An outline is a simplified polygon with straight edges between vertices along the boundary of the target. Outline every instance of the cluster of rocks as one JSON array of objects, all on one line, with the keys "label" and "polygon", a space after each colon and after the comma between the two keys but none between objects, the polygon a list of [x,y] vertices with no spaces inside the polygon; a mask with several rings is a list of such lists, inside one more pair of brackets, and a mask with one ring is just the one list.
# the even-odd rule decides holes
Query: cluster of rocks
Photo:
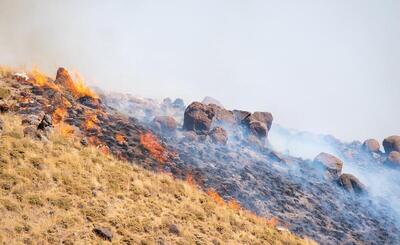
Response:
[{"label": "cluster of rocks", "polygon": [[337,157],[327,153],[321,153],[316,156],[313,162],[315,164],[324,172],[324,177],[329,180],[337,183],[346,190],[353,193],[359,194],[366,193],[366,188],[354,175],[342,173],[343,161],[338,158]]},{"label": "cluster of rocks", "polygon": [[380,145],[378,141],[374,139],[368,139],[363,142],[362,147],[363,150],[372,154],[376,154],[380,155],[384,154],[386,157],[385,165],[389,167],[400,168],[400,136],[395,135],[387,137],[383,140],[382,144],[384,149],[384,153],[383,154],[380,150]]},{"label": "cluster of rocks", "polygon": [[273,118],[271,113],[267,112],[256,112],[252,113],[245,111],[233,110],[233,112],[215,104],[206,104],[198,102],[193,102],[185,109],[184,115],[183,130],[193,132],[197,135],[203,136],[205,135],[210,137],[214,143],[226,144],[229,138],[228,131],[238,138],[242,138],[242,136],[249,141],[253,140],[259,143],[265,142],[272,124]]}]

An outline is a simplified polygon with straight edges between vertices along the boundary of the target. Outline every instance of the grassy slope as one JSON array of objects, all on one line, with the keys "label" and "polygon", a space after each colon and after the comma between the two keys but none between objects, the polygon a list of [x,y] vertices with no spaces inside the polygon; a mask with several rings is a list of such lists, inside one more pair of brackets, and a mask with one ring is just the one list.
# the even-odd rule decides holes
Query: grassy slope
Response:
[{"label": "grassy slope", "polygon": [[[24,243],[43,244],[52,243],[81,244],[106,243],[92,232],[94,226],[110,227],[114,234],[113,243],[144,244],[168,244],[258,244],[309,244],[287,232],[280,232],[265,224],[264,220],[241,210],[235,210],[223,205],[218,205],[208,195],[185,182],[176,180],[165,174],[156,174],[114,159],[113,157],[104,155],[92,147],[81,147],[77,140],[64,138],[55,131],[47,144],[23,137],[20,119],[11,115],[0,115],[6,125],[0,140],[0,240],[4,243]],[[169,231],[171,223],[179,228],[179,235]]]}]

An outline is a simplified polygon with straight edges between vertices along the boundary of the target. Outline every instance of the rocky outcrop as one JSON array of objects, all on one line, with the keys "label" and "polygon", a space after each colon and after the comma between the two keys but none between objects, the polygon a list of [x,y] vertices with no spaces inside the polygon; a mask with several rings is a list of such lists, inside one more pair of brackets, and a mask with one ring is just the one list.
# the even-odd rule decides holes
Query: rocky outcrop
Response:
[{"label": "rocky outcrop", "polygon": [[315,157],[313,163],[324,170],[328,179],[334,180],[338,179],[341,173],[343,165],[343,162],[338,158],[330,154],[326,153],[320,153],[319,155]]},{"label": "rocky outcrop", "polygon": [[62,67],[60,67],[57,71],[56,80],[54,82],[68,88],[69,87],[70,87],[72,83],[73,85],[73,81],[70,75],[66,69]]},{"label": "rocky outcrop", "polygon": [[273,117],[271,113],[267,112],[253,112],[255,113],[249,115],[245,118],[242,121],[245,126],[249,129],[251,133],[259,138],[263,138],[267,137],[269,131],[272,125]]},{"label": "rocky outcrop", "polygon": [[385,165],[389,166],[390,167],[400,168],[400,152],[394,151],[392,151],[388,156],[386,162],[385,160]]},{"label": "rocky outcrop", "polygon": [[227,143],[228,139],[228,135],[226,131],[226,130],[221,127],[216,127],[212,129],[209,134],[210,137],[214,143],[225,145]]},{"label": "rocky outcrop", "polygon": [[338,180],[338,184],[342,187],[349,192],[357,194],[362,194],[367,192],[366,189],[365,185],[362,184],[354,175],[350,174],[341,174]]},{"label": "rocky outcrop", "polygon": [[247,111],[239,110],[233,110],[234,117],[237,123],[241,123],[244,119],[251,115],[251,113]]},{"label": "rocky outcrop", "polygon": [[52,116],[48,114],[46,114],[41,121],[37,127],[38,130],[42,130],[45,131],[53,127],[52,120]]},{"label": "rocky outcrop", "polygon": [[199,134],[203,134],[207,133],[211,129],[212,121],[215,115],[215,113],[213,109],[207,105],[197,102],[192,102],[186,109],[184,115],[184,121],[183,128],[186,130],[190,130],[194,131]]},{"label": "rocky outcrop", "polygon": [[152,122],[152,126],[156,131],[164,133],[171,133],[175,132],[176,128],[177,128],[177,124],[176,120],[172,117],[168,116],[158,116],[154,118]]},{"label": "rocky outcrop", "polygon": [[385,153],[389,154],[390,152],[395,151],[400,152],[400,136],[394,135],[389,137],[388,137],[384,139],[383,144],[383,148],[384,146]]},{"label": "rocky outcrop", "polygon": [[379,142],[375,139],[368,139],[364,141],[362,145],[362,149],[367,152],[375,153],[379,153],[380,151],[380,146]]}]

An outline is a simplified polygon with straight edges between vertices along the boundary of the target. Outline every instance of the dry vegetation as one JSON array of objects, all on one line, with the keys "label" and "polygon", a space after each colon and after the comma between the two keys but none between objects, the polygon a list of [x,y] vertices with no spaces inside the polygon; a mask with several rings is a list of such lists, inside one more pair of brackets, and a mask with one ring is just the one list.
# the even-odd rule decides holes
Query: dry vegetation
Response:
[{"label": "dry vegetation", "polygon": [[11,115],[0,115],[4,122],[4,128],[0,142],[0,241],[4,244],[87,244],[110,243],[93,234],[93,227],[109,227],[113,233],[112,243],[117,244],[297,244],[312,244],[287,232],[281,232],[266,224],[265,220],[252,215],[245,211],[233,209],[226,205],[217,204],[212,198],[192,185],[183,181],[176,180],[165,174],[153,173],[117,160],[110,156],[104,155],[94,148],[81,146],[77,139],[64,137],[56,131],[50,136],[50,142],[46,143],[23,137],[22,127],[18,117]]}]

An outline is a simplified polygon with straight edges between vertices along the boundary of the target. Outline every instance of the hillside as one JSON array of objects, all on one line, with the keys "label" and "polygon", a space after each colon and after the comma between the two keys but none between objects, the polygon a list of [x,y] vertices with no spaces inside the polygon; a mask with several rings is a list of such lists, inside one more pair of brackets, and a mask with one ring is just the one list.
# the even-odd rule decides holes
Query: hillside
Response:
[{"label": "hillside", "polygon": [[101,237],[100,232],[96,233],[96,227],[104,233],[111,232],[113,244],[311,244],[312,242],[299,238],[286,231],[278,231],[273,224],[233,205],[227,204],[200,191],[191,183],[173,179],[170,175],[151,172],[140,167],[116,160],[112,155],[102,153],[94,147],[81,145],[78,138],[71,136],[67,138],[60,133],[57,126],[48,136],[48,140],[35,140],[29,137],[24,137],[23,127],[20,118],[11,114],[2,114],[3,127],[0,144],[0,241],[4,243],[45,244],[90,244],[106,242],[107,237]]}]

